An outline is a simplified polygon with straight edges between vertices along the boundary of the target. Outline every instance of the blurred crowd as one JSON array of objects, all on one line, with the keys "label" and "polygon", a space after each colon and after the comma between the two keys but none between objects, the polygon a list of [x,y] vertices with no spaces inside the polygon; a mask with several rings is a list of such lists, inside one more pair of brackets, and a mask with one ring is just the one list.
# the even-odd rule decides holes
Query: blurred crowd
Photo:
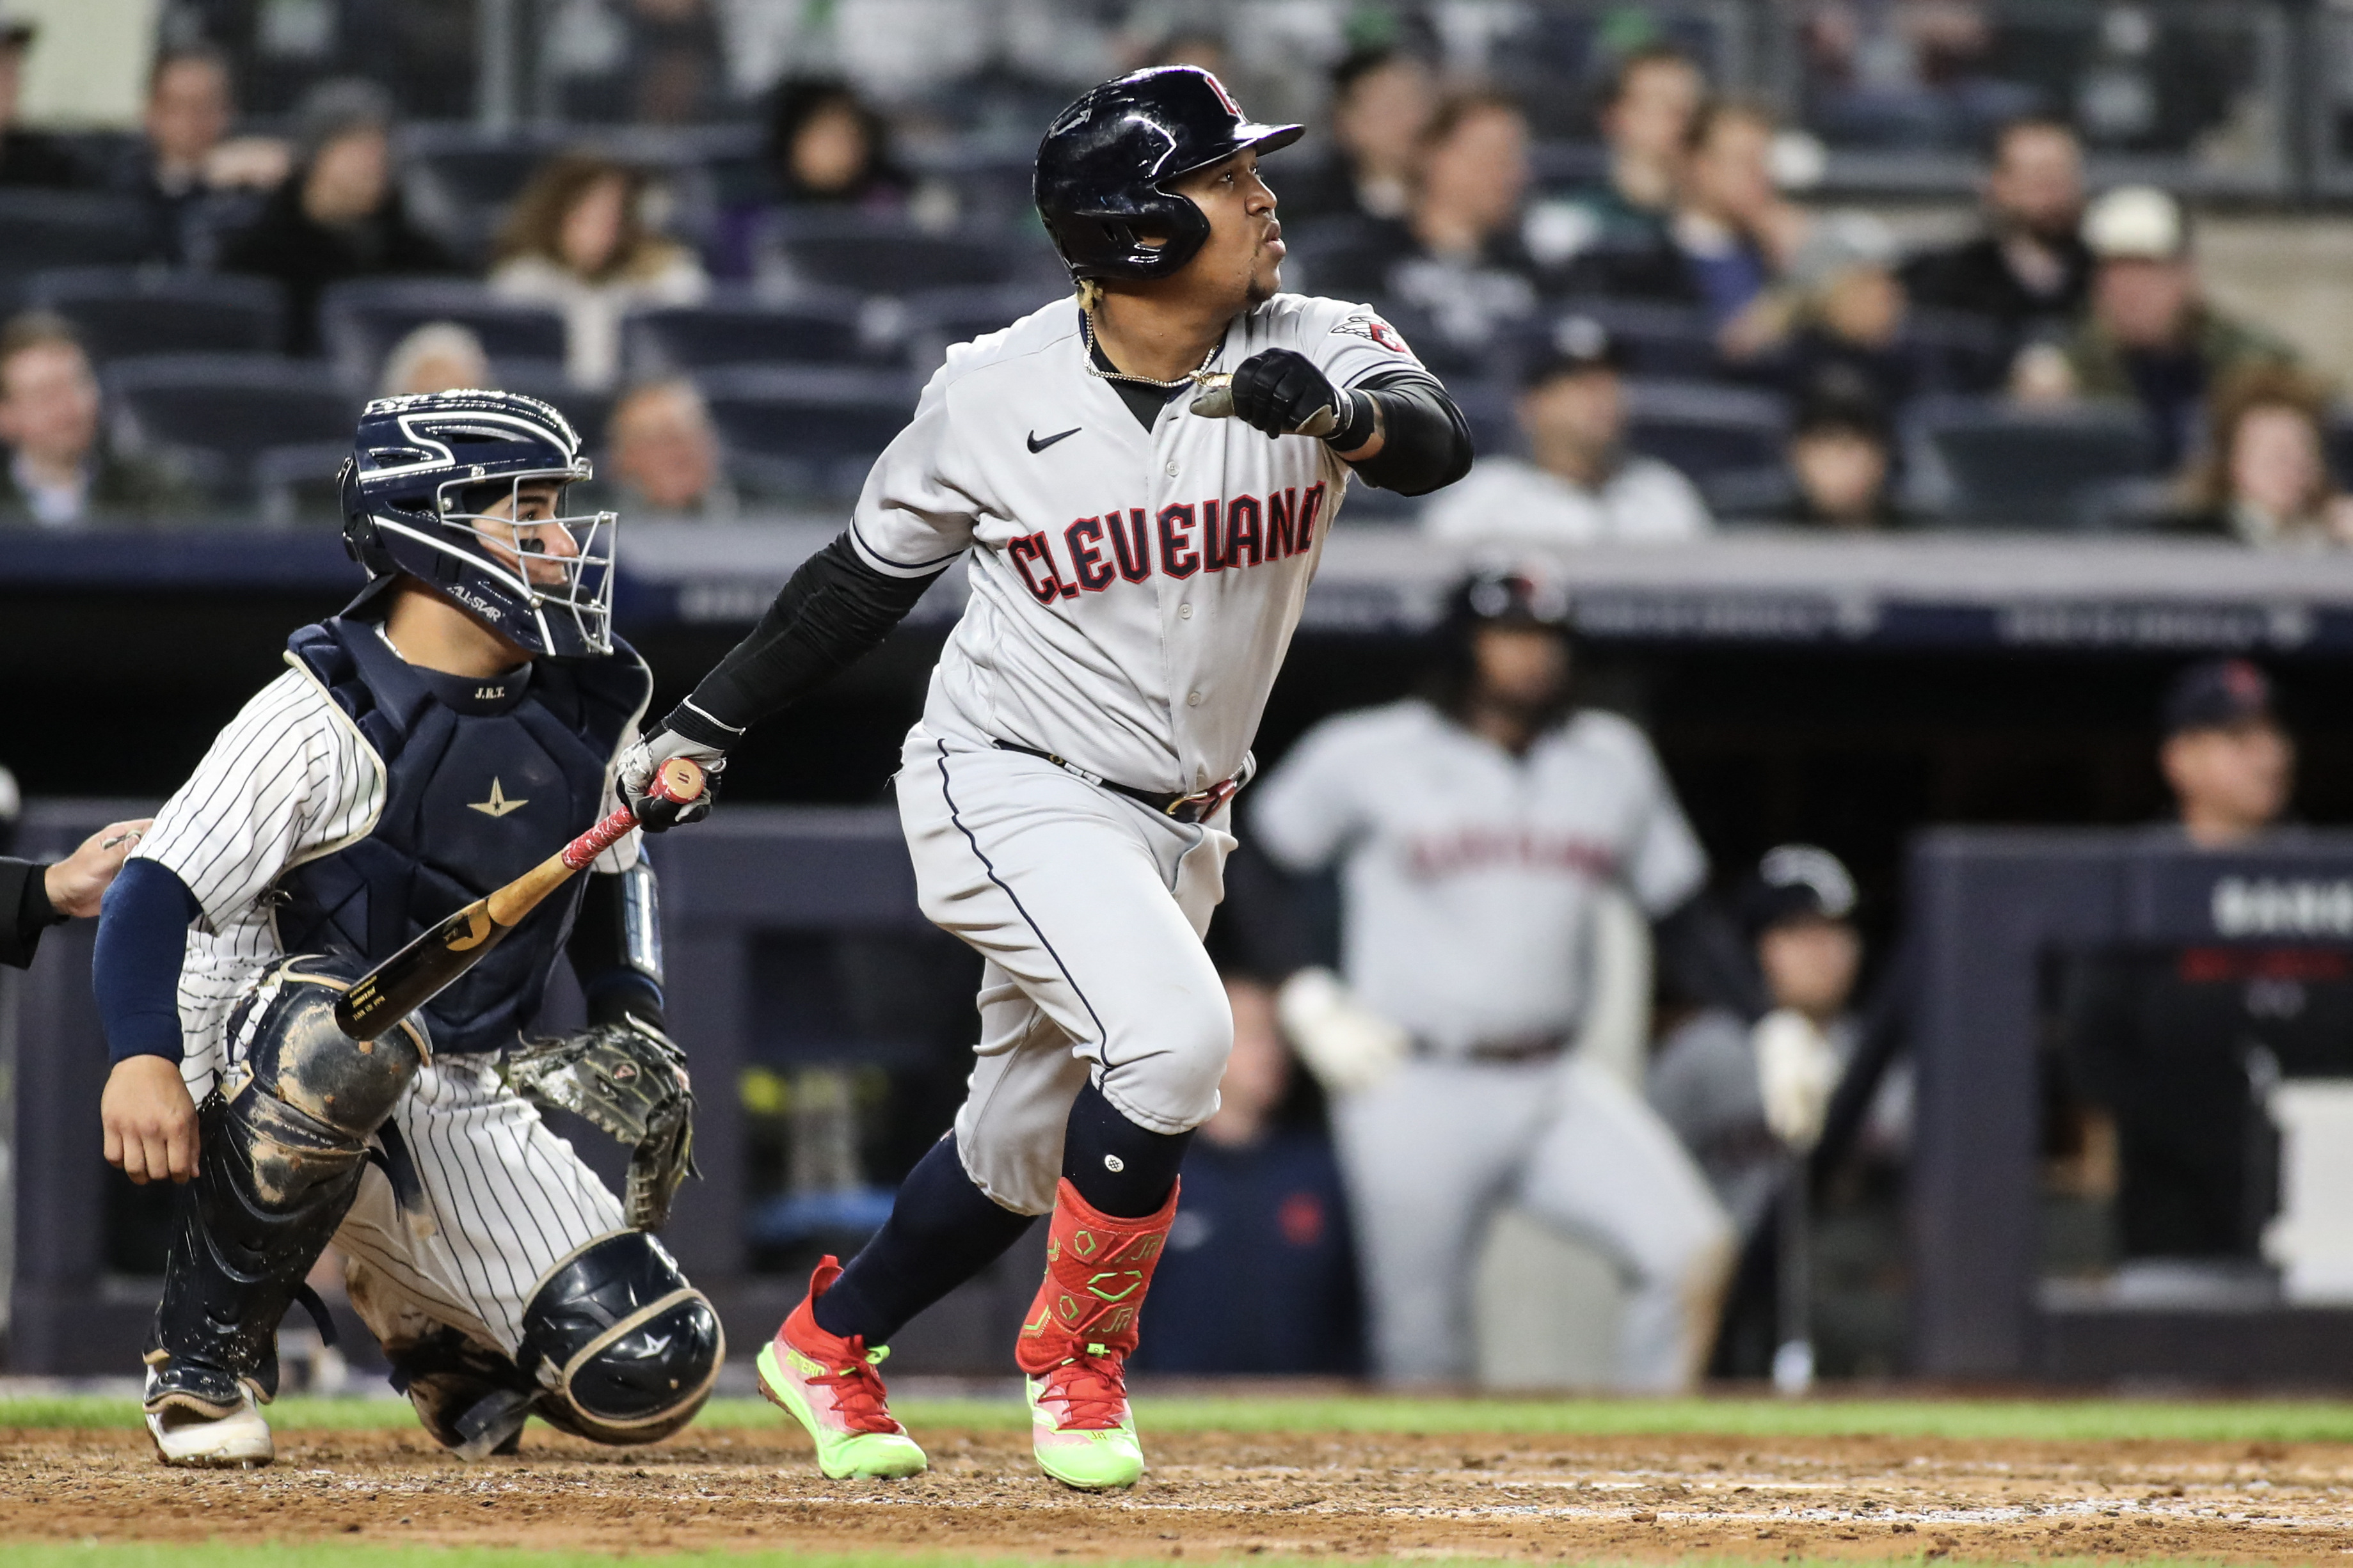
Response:
[{"label": "blurred crowd", "polygon": [[[1336,60],[1304,101],[1317,134],[1270,168],[1291,250],[1288,286],[1372,301],[1458,394],[1484,456],[1472,479],[1418,509],[1367,496],[1363,520],[1419,524],[1449,540],[1519,546],[1685,539],[1754,522],[1845,533],[1947,525],[2207,534],[2263,546],[2337,544],[2353,534],[2336,474],[2353,453],[2328,386],[2282,341],[2214,306],[2202,285],[2192,215],[2164,189],[2086,184],[2086,139],[2118,146],[2115,126],[2044,112],[2056,93],[1988,74],[1989,23],[1963,6],[1940,28],[1830,5],[1809,14],[1804,131],[1713,80],[1703,37],[1649,24],[1581,37],[1574,79],[1532,80],[1542,36],[1465,44],[1440,5],[1417,26],[1342,29],[1317,47]],[[416,102],[355,75],[293,83],[234,5],[171,9],[138,137],[87,145],[14,126],[16,87],[38,29],[0,16],[0,205],[26,255],[0,262],[20,306],[0,354],[0,434],[13,451],[0,519],[41,526],[214,516],[281,522],[331,514],[314,461],[361,396],[487,379],[552,397],[592,437],[614,498],[636,515],[695,520],[839,503],[904,412],[944,345],[1043,303],[1064,287],[1026,208],[1026,142],[1071,70],[1186,58],[1282,99],[1225,23],[1203,29],[1096,18],[1064,58],[948,80],[944,58],[888,67],[840,21],[824,40],[776,35],[756,127],[653,143],[643,130],[738,117],[748,88],[719,15],[699,0],[594,0],[554,55],[574,136],[404,125],[403,108],[447,115],[414,63],[386,72]],[[1977,233],[1906,249],[1878,216],[1798,199],[1824,128],[1852,143],[1981,153]],[[316,4],[341,21],[312,65],[349,63],[375,13]],[[393,62],[471,46],[406,22],[379,40]],[[88,192],[80,253],[43,196]],[[240,112],[240,89],[283,101],[267,117]],[[2155,72],[2171,34],[2135,56]]]}]

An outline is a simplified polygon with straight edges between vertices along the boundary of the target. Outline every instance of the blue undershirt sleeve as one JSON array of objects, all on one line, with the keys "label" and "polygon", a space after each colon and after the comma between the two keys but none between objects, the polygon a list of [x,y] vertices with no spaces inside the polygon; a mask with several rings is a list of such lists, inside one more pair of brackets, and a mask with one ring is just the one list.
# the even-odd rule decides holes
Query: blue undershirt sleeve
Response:
[{"label": "blue undershirt sleeve", "polygon": [[132,1056],[154,1055],[177,1063],[185,1056],[177,994],[188,927],[202,912],[198,900],[175,873],[153,859],[134,858],[126,864],[104,897],[93,958],[94,988],[111,1060],[117,1064]]}]

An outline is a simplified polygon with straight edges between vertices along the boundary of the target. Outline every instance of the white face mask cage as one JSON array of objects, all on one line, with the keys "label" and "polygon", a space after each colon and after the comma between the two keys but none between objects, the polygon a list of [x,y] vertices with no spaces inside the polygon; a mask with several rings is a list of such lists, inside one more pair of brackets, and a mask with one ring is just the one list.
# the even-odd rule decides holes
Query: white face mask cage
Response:
[{"label": "white face mask cage", "polygon": [[[612,652],[611,618],[618,519],[615,512],[564,514],[565,488],[590,477],[586,463],[574,468],[529,470],[505,476],[508,515],[462,510],[464,492],[500,482],[462,478],[444,481],[435,490],[437,517],[443,524],[466,531],[479,543],[470,550],[416,530],[403,530],[446,553],[459,557],[504,588],[533,616],[541,647],[553,652],[558,645],[550,634],[550,616],[568,621],[587,651],[602,656]],[[523,510],[523,486],[552,481],[559,487],[549,516],[514,520]],[[569,552],[555,547],[558,538],[569,542]]]}]

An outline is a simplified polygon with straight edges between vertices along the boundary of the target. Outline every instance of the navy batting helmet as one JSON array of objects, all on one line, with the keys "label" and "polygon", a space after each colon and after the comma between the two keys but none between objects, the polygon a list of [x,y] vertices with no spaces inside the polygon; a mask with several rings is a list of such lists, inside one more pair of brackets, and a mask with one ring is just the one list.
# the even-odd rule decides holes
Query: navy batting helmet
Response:
[{"label": "navy batting helmet", "polygon": [[1249,121],[1215,75],[1193,66],[1166,66],[1134,72],[1092,89],[1054,120],[1038,149],[1032,195],[1044,224],[1073,278],[1156,279],[1173,274],[1189,262],[1209,236],[1208,219],[1192,201],[1166,190],[1166,183],[1248,150],[1272,152],[1290,145],[1304,134],[1302,125],[1271,126]]},{"label": "navy batting helmet", "polygon": [[[436,588],[485,624],[535,655],[578,656],[611,653],[614,513],[563,515],[563,487],[592,477],[578,435],[559,410],[537,399],[507,392],[468,389],[375,400],[365,406],[341,481],[346,547],[375,576],[406,574]],[[559,487],[554,505],[541,516],[522,493],[522,485],[551,480]]]}]

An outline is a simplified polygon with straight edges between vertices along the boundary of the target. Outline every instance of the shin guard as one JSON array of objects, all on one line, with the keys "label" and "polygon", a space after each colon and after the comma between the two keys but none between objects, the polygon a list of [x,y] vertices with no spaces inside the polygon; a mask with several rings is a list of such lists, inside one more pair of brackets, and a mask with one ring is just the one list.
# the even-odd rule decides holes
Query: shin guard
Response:
[{"label": "shin guard", "polygon": [[1046,1274],[1019,1334],[1016,1360],[1025,1372],[1038,1376],[1078,1355],[1123,1357],[1139,1342],[1140,1310],[1176,1210],[1180,1188],[1174,1188],[1156,1214],[1138,1218],[1115,1218],[1092,1209],[1066,1177],[1060,1183],[1050,1237]]},{"label": "shin guard", "polygon": [[149,1338],[146,1359],[155,1374],[149,1401],[151,1411],[174,1404],[216,1418],[237,1409],[241,1382],[267,1401],[276,1393],[275,1331],[296,1291],[338,1227],[358,1190],[365,1152],[361,1140],[248,1086],[231,1100],[211,1096],[200,1112],[198,1174],[180,1194],[167,1258],[164,1291]]}]

